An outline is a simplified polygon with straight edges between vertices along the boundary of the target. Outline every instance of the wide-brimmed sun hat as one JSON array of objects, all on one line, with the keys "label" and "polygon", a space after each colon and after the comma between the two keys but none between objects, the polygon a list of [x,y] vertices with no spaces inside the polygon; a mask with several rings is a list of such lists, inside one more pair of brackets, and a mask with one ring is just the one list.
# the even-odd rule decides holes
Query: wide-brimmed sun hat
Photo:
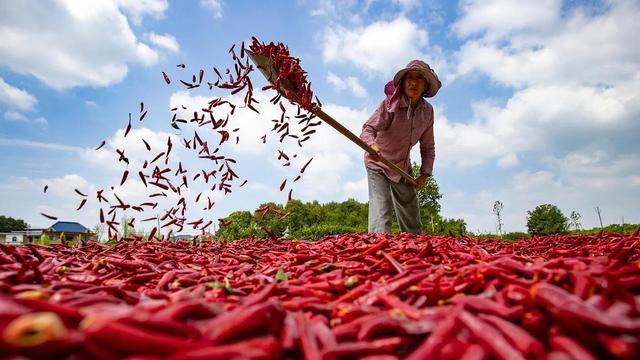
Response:
[{"label": "wide-brimmed sun hat", "polygon": [[416,71],[420,73],[427,81],[427,86],[425,91],[422,97],[432,97],[436,95],[442,85],[437,75],[433,69],[426,63],[420,60],[415,59],[409,62],[404,69],[399,70],[395,75],[393,80],[394,86],[399,86],[400,82],[407,72],[412,71]]}]

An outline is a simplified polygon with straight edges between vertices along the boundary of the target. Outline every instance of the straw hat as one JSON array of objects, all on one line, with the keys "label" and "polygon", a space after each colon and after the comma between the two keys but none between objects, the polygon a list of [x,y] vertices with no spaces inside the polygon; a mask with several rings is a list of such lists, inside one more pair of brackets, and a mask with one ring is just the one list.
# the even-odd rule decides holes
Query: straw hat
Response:
[{"label": "straw hat", "polygon": [[404,69],[399,70],[395,75],[393,81],[394,85],[398,86],[403,78],[407,72],[412,71],[418,71],[427,81],[427,85],[423,97],[431,97],[435,96],[441,87],[441,83],[437,75],[433,69],[426,63],[420,60],[411,60]]}]

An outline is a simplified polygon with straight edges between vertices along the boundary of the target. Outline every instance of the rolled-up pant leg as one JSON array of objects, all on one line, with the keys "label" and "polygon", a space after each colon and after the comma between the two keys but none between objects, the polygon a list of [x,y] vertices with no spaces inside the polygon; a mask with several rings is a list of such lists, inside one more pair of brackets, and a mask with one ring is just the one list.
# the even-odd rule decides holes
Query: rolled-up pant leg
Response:
[{"label": "rolled-up pant leg", "polygon": [[392,203],[390,182],[385,175],[380,172],[367,169],[369,198],[368,225],[368,233],[390,233],[392,217]]},{"label": "rolled-up pant leg", "polygon": [[420,212],[415,187],[402,180],[400,183],[389,182],[394,206],[399,226],[402,232],[414,234],[422,234],[422,225],[420,217]]}]

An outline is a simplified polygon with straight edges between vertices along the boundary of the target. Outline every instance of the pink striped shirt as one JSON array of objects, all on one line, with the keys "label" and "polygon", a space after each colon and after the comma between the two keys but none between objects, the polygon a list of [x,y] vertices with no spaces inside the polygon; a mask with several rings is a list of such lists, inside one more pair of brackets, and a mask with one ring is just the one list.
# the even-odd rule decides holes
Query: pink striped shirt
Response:
[{"label": "pink striped shirt", "polygon": [[[406,170],[411,174],[410,149],[420,141],[421,166],[420,170],[421,174],[432,174],[435,155],[435,146],[433,126],[434,122],[434,114],[433,107],[422,98],[413,108],[405,96],[401,96],[393,101],[391,97],[385,98],[364,125],[360,138],[370,145],[377,144],[382,156],[394,163],[399,167]],[[399,183],[402,177],[380,162],[376,162],[368,158],[365,152],[365,167],[374,170],[382,170],[389,180]]]}]

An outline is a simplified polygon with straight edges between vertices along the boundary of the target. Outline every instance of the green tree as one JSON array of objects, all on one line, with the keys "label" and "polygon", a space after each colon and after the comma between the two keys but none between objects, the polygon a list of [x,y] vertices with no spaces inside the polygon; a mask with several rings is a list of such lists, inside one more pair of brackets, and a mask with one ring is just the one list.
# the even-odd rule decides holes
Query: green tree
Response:
[{"label": "green tree", "polygon": [[132,230],[130,224],[129,226],[129,221],[132,219],[125,217],[127,216],[123,216],[120,223],[121,227],[120,234],[121,238],[124,238],[129,236]]},{"label": "green tree", "polygon": [[0,216],[0,232],[22,231],[26,230],[27,226],[24,220],[14,218],[10,217]]},{"label": "green tree", "polygon": [[288,202],[283,210],[289,214],[284,218],[285,228],[289,229],[290,234],[292,234],[303,229],[311,224],[316,224],[321,221],[320,206],[318,202],[306,203],[306,204],[299,200],[294,199]]},{"label": "green tree", "polygon": [[462,236],[466,234],[466,222],[462,219],[458,219],[440,218],[438,225],[437,233],[442,234],[454,236]]},{"label": "green tree", "polygon": [[499,201],[495,201],[493,208],[494,213],[497,217],[497,225],[498,235],[502,235],[502,219],[501,215],[503,207],[503,203]]},{"label": "green tree", "polygon": [[220,226],[216,233],[216,237],[221,239],[232,240],[251,237],[256,235],[257,229],[255,226],[251,212],[247,211],[237,211],[224,218],[225,222],[231,221],[230,225]]},{"label": "green tree", "polygon": [[[425,183],[425,187],[421,190],[417,192],[418,203],[421,211],[421,215],[423,226],[427,233],[437,233],[436,229],[439,227],[438,224],[441,220],[440,213],[441,207],[439,202],[442,197],[439,187],[434,177],[428,177]],[[420,173],[420,167],[415,163],[413,163],[412,170],[414,176],[418,176]]]},{"label": "green tree", "polygon": [[527,224],[528,232],[532,235],[541,235],[562,234],[567,233],[569,226],[568,219],[560,210],[557,206],[548,204],[546,204],[537,206],[533,211],[528,211]]},{"label": "green tree", "polygon": [[91,230],[93,234],[93,237],[96,242],[101,242],[103,236],[105,232],[106,226],[105,224],[97,223]]},{"label": "green tree", "polygon": [[[286,228],[286,223],[283,218],[285,213],[283,206],[272,202],[268,202],[260,205],[260,207],[253,213],[253,222],[256,226],[256,237],[265,239],[269,237],[265,229],[271,231],[274,235],[279,237],[283,235]],[[263,209],[268,207],[270,209],[264,215],[257,211],[259,209]]]},{"label": "green tree", "polygon": [[42,234],[39,239],[37,243],[41,245],[50,245],[50,241],[49,237],[45,234]]},{"label": "green tree", "polygon": [[581,229],[581,225],[580,221],[581,217],[580,213],[576,212],[577,211],[572,211],[570,215],[570,221],[569,225],[570,229],[575,230],[579,230]]}]

